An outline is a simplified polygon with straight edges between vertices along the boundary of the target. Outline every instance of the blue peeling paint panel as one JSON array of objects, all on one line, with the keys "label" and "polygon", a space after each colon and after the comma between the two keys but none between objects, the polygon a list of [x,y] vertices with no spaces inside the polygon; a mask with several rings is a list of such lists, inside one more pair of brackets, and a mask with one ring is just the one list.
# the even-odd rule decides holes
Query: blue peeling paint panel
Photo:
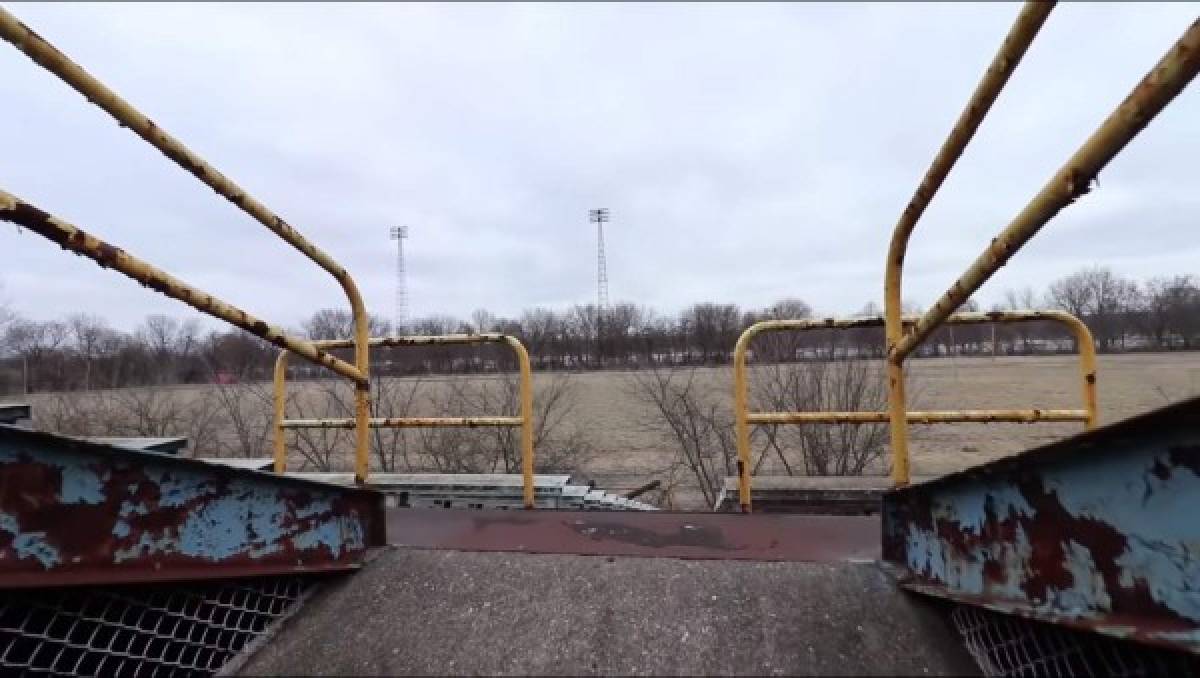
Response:
[{"label": "blue peeling paint panel", "polygon": [[0,426],[0,588],[11,587],[232,576],[341,569],[357,566],[368,547],[383,545],[383,501],[378,493],[102,445],[59,436]]},{"label": "blue peeling paint panel", "polygon": [[1013,613],[1090,629],[1111,635],[1200,652],[1200,471],[1200,400],[1192,400],[1016,456],[884,495],[884,557],[907,570],[906,585],[920,591]]}]

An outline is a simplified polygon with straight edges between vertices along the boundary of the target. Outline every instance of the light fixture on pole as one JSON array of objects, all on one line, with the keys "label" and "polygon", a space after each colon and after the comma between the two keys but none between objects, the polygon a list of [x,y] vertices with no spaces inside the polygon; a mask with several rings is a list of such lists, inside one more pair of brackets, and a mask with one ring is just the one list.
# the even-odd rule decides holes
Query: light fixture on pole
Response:
[{"label": "light fixture on pole", "polygon": [[403,327],[407,323],[408,299],[403,241],[409,236],[408,226],[398,226],[390,228],[390,237],[397,242],[395,305],[392,333],[393,337],[399,336]]},{"label": "light fixture on pole", "polygon": [[608,208],[589,209],[589,222],[597,224],[597,312],[599,313],[607,309],[609,303],[608,286],[608,279],[606,265],[603,225],[611,220]]}]

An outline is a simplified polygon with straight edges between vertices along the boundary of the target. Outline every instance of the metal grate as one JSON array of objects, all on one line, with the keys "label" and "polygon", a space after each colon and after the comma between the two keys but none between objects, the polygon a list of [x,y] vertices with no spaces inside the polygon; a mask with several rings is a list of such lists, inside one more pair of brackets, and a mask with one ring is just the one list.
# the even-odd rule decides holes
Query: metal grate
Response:
[{"label": "metal grate", "polygon": [[0,674],[87,676],[209,676],[220,669],[297,603],[314,584],[311,579],[271,577],[204,584],[180,584],[48,589],[5,592],[0,597]]},{"label": "metal grate", "polygon": [[967,648],[984,674],[990,676],[1186,676],[1200,675],[1200,658],[1180,652],[1147,646],[1107,636],[994,612],[967,605],[957,605],[951,615],[954,625],[962,635]]}]

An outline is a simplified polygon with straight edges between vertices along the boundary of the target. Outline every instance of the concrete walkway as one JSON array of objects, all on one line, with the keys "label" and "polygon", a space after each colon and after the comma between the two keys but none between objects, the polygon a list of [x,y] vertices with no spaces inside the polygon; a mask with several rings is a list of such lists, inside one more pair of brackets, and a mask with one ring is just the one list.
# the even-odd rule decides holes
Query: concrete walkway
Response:
[{"label": "concrete walkway", "polygon": [[952,628],[930,603],[902,592],[875,563],[807,563],[496,553],[402,549],[391,547],[358,573],[329,582],[242,669],[243,674],[367,675],[394,674],[586,674],[921,675],[972,674],[978,672]]}]

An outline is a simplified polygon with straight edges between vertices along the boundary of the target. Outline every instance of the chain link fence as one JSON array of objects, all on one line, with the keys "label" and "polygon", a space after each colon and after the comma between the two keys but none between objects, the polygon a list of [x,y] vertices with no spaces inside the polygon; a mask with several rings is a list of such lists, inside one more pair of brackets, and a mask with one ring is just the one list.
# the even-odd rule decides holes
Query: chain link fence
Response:
[{"label": "chain link fence", "polygon": [[968,650],[986,676],[1085,676],[1138,677],[1145,676],[1200,676],[1200,659],[1184,653],[1144,645],[1107,636],[993,612],[972,606],[958,605],[951,614],[954,625],[961,634]]},{"label": "chain link fence", "polygon": [[207,583],[66,588],[5,592],[0,598],[0,675],[108,676],[210,676],[219,670],[305,597],[315,583],[312,579],[271,577]]}]

